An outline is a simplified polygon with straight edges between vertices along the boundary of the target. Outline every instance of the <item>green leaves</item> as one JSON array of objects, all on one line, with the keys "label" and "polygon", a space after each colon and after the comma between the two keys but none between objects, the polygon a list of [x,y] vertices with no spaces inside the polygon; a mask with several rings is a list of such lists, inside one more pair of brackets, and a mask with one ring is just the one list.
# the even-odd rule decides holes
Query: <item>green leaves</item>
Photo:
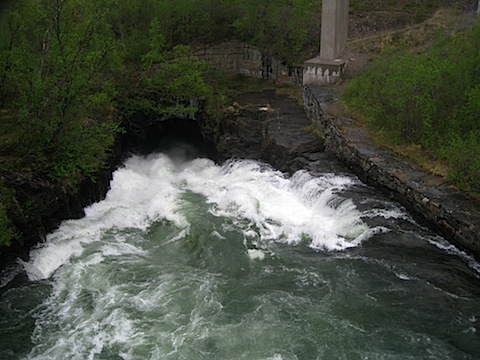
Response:
[{"label": "green leaves", "polygon": [[391,141],[398,144],[418,144],[434,153],[440,158],[448,162],[450,169],[449,177],[454,180],[461,186],[472,191],[480,192],[479,180],[480,156],[480,127],[479,123],[480,113],[480,22],[473,27],[448,39],[420,54],[406,53],[385,56],[372,64],[369,70],[349,82],[342,98],[351,110],[361,114],[374,129],[381,130],[386,133]]},{"label": "green leaves", "polygon": [[189,48],[184,45],[177,45],[170,50],[166,49],[164,37],[161,31],[160,21],[156,18],[151,21],[149,32],[149,51],[142,56],[139,77],[134,88],[127,91],[121,103],[122,112],[128,116],[140,112],[151,118],[180,117],[191,116],[197,111],[197,107],[191,102],[198,97],[208,95],[212,90],[204,78],[204,74],[207,68],[206,64],[189,55]]},{"label": "green leaves", "polygon": [[0,205],[0,246],[9,246],[14,236],[14,233],[11,222],[7,215],[6,211],[3,204],[1,202]]},{"label": "green leaves", "polygon": [[16,234],[15,229],[7,213],[7,208],[12,204],[14,196],[13,191],[7,188],[0,181],[0,246],[6,246],[10,245]]},{"label": "green leaves", "polygon": [[447,175],[449,179],[463,189],[480,194],[480,130],[465,133],[464,135],[456,134],[450,139],[447,145],[443,148],[444,158],[449,164],[450,170]]},{"label": "green leaves", "polygon": [[233,22],[236,37],[261,48],[266,52],[292,64],[303,62],[312,55],[304,52],[319,49],[321,6],[321,1],[295,0],[267,0],[259,2],[252,0],[237,0],[238,15]]},{"label": "green leaves", "polygon": [[59,136],[56,142],[56,146],[52,155],[55,159],[51,173],[53,177],[61,182],[67,181],[66,185],[74,187],[86,176],[93,178],[96,174],[104,165],[105,157],[115,140],[115,136],[120,130],[119,125],[110,119],[98,121],[91,119],[84,119],[84,123],[78,122],[71,122]]},{"label": "green leaves", "polygon": [[[0,26],[10,43],[1,43],[0,47],[3,51],[5,92],[11,97],[17,123],[23,134],[16,148],[22,158],[34,159],[37,167],[47,169],[50,176],[73,187],[85,176],[90,176],[105,158],[113,140],[105,141],[105,137],[113,137],[117,126],[111,117],[103,117],[102,109],[110,107],[116,92],[113,75],[122,64],[118,43],[107,20],[109,0],[99,3],[94,1],[62,0],[47,1],[23,0],[13,9],[5,27]],[[98,145],[92,146],[91,139],[97,139]]]}]

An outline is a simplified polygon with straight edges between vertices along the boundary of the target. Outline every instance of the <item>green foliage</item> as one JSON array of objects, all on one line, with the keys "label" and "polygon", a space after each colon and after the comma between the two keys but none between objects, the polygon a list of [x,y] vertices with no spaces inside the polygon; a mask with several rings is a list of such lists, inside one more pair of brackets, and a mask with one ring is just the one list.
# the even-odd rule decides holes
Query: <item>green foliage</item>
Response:
[{"label": "green foliage", "polygon": [[59,136],[52,154],[53,162],[53,166],[50,173],[53,178],[69,186],[74,187],[85,177],[93,178],[96,174],[104,165],[108,151],[114,143],[116,134],[121,131],[117,122],[110,120],[104,120],[100,121],[91,119],[85,119],[85,123],[73,122],[63,129],[63,131]]},{"label": "green foliage", "polygon": [[462,107],[456,117],[454,127],[455,125],[454,131],[457,133],[465,133],[476,132],[480,131],[480,84],[476,84],[476,85],[466,91],[466,99]]},{"label": "green foliage", "polygon": [[319,48],[318,40],[320,35],[321,1],[289,0],[266,0],[261,2],[250,0],[238,1],[240,14],[233,23],[237,35],[240,39],[258,46],[267,52],[287,61],[293,63],[305,60],[305,55],[301,52],[307,48]]},{"label": "green foliage", "polygon": [[463,135],[455,134],[454,137],[450,138],[448,144],[442,148],[442,152],[444,155],[444,159],[449,163],[450,169],[447,175],[448,179],[462,188],[475,193],[480,194],[480,131],[476,130],[467,133]]},{"label": "green foliage", "polygon": [[0,246],[9,246],[15,235],[14,228],[8,216],[7,212],[7,208],[12,201],[13,197],[13,192],[2,184],[0,184]]},{"label": "green foliage", "polygon": [[155,18],[151,21],[149,32],[149,50],[141,58],[138,79],[134,87],[129,87],[121,100],[120,105],[122,112],[128,116],[135,113],[140,112],[150,117],[162,118],[167,117],[193,115],[198,109],[191,101],[200,96],[208,95],[211,90],[209,85],[205,82],[204,75],[207,68],[205,63],[189,56],[189,48],[184,45],[177,45],[167,51],[159,20]]},{"label": "green foliage", "polygon": [[473,191],[479,191],[480,135],[480,48],[480,22],[466,31],[453,36],[423,53],[406,53],[384,56],[371,65],[370,69],[349,82],[343,95],[343,99],[349,109],[361,115],[371,127],[386,134],[393,143],[402,144],[412,143],[421,145],[449,163],[450,169],[449,177],[463,187]]},{"label": "green foliage", "polygon": [[[122,63],[117,51],[118,43],[113,36],[110,26],[105,20],[107,13],[105,8],[92,1],[62,0],[47,2],[23,0],[13,12],[7,29],[2,30],[9,35],[10,43],[3,48],[7,64],[4,75],[14,103],[16,121],[23,133],[16,149],[37,162],[37,166],[47,168],[51,177],[74,186],[82,176],[91,176],[98,168],[89,163],[92,158],[98,166],[104,159],[113,142],[109,136],[116,127],[111,117],[103,117],[101,110],[111,105],[115,91],[112,74]],[[91,139],[99,138],[102,142],[92,146]]]},{"label": "green foliage", "polygon": [[439,114],[441,104],[434,96],[443,96],[436,85],[446,75],[442,61],[419,61],[417,57],[410,54],[404,54],[399,58],[392,60],[390,56],[380,60],[372,66],[370,71],[361,75],[356,79],[350,82],[344,94],[344,98],[350,107],[362,112],[371,125],[379,130],[384,130],[388,132],[395,143],[401,143],[406,142],[417,143],[423,140],[428,141],[432,123]]},{"label": "green foliage", "polygon": [[480,85],[479,83],[466,91],[466,99],[459,111],[453,116],[448,138],[444,147],[440,149],[439,153],[443,158],[449,164],[451,169],[448,174],[448,177],[451,181],[468,190],[480,194]]},{"label": "green foliage", "polygon": [[6,213],[5,207],[1,202],[0,205],[0,246],[6,246],[10,245],[12,240],[14,237],[14,233],[11,222]]},{"label": "green foliage", "polygon": [[260,47],[269,53],[291,63],[304,61],[306,56],[303,52],[306,48],[318,52],[319,44],[321,9],[321,0],[233,0],[229,1],[201,0],[130,0],[120,3],[112,12],[112,24],[127,49],[127,56],[138,59],[149,49],[148,31],[153,19],[158,19],[159,29],[164,38],[165,48],[170,49],[179,44],[202,44],[234,39],[239,39]]}]

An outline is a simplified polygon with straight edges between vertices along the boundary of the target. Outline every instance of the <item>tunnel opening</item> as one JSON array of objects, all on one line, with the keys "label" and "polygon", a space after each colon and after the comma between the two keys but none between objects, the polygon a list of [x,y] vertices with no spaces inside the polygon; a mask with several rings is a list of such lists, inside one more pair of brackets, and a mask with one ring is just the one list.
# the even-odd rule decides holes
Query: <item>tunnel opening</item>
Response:
[{"label": "tunnel opening", "polygon": [[170,153],[175,149],[182,148],[185,156],[189,158],[196,157],[207,157],[213,159],[215,158],[214,148],[213,144],[207,142],[204,138],[200,124],[195,119],[173,118],[164,120],[146,123],[145,121],[141,126],[136,126],[129,123],[127,129],[127,137],[123,144],[129,154],[146,155],[158,152]]}]

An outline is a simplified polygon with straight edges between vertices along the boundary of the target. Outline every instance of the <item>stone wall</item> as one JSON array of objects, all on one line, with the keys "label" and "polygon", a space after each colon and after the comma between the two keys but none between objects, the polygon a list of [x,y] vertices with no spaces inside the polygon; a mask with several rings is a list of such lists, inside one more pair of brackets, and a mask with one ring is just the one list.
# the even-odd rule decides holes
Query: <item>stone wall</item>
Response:
[{"label": "stone wall", "polygon": [[229,41],[206,47],[194,49],[192,55],[204,61],[210,65],[213,74],[222,73],[229,77],[240,75],[257,78],[274,80],[278,83],[298,84],[302,84],[302,68],[289,66],[285,63],[271,56],[265,54],[258,48],[239,41]]},{"label": "stone wall", "polygon": [[443,178],[426,173],[411,163],[374,144],[369,140],[367,132],[352,119],[344,116],[330,116],[329,107],[335,99],[335,94],[326,87],[306,87],[304,89],[304,107],[310,120],[316,124],[325,136],[325,142],[326,150],[336,155],[364,182],[382,190],[407,208],[417,219],[445,237],[449,241],[480,259],[480,202],[448,184]]}]

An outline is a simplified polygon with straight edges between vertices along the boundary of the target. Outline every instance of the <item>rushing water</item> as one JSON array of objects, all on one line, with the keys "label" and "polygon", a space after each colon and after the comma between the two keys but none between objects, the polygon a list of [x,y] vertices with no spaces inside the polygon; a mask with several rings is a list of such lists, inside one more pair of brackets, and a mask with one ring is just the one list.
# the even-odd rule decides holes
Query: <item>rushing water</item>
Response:
[{"label": "rushing water", "polygon": [[220,166],[207,159],[180,160],[178,156],[155,154],[145,158],[132,157],[116,172],[105,200],[90,206],[82,219],[65,221],[58,230],[48,236],[46,243],[32,252],[31,261],[12,266],[2,273],[0,280],[0,359],[271,359],[478,359],[480,355],[480,265],[472,259],[413,221],[405,210],[350,175],[318,174],[314,176],[304,171],[288,176],[255,161],[232,161]]}]

